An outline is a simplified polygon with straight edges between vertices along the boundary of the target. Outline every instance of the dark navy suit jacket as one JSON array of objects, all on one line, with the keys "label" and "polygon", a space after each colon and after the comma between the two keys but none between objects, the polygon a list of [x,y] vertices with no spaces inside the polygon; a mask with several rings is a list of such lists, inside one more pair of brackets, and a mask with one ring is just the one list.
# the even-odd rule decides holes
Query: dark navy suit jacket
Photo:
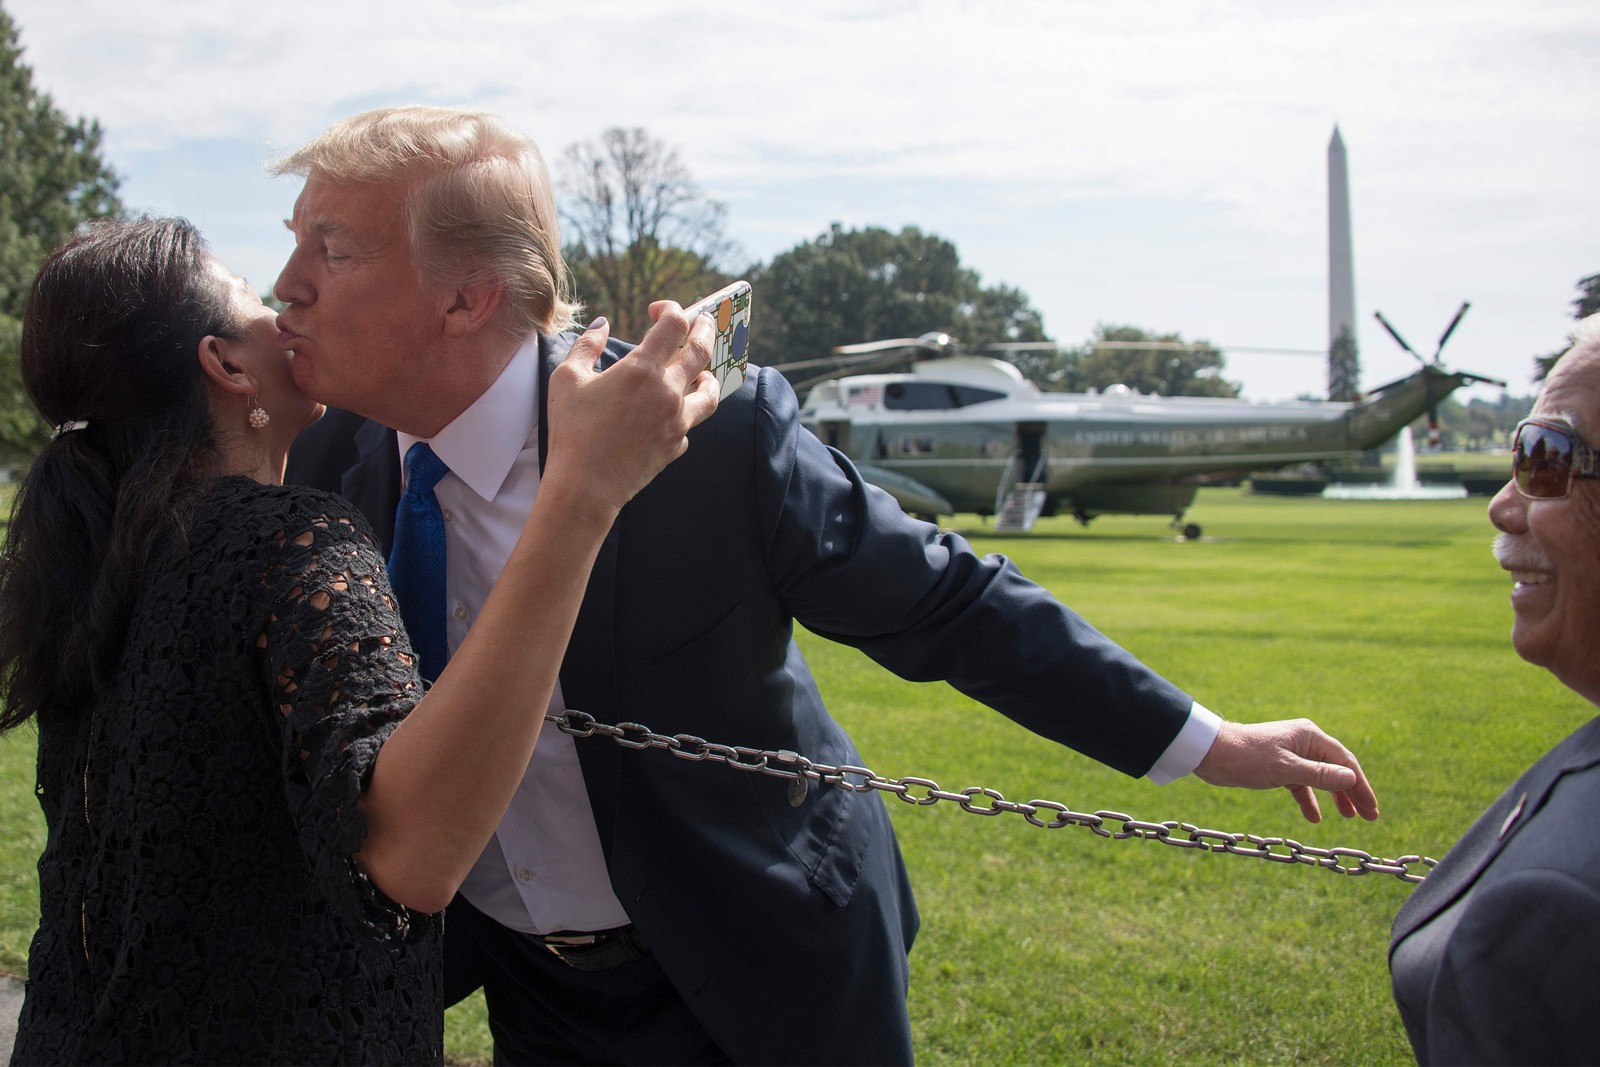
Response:
[{"label": "dark navy suit jacket", "polygon": [[1394,995],[1419,1064],[1600,1064],[1600,831],[1600,719],[1593,719],[1541,759],[1484,813],[1402,906],[1393,925],[1390,956]]},{"label": "dark navy suit jacket", "polygon": [[[1185,723],[1192,700],[1107,639],[998,556],[978,557],[963,539],[914,520],[799,424],[797,398],[779,373],[753,369],[742,388],[691,434],[689,450],[625,507],[599,555],[560,678],[568,705],[609,723],[633,721],[665,735],[688,734],[718,743],[796,752],[825,764],[862,764],[850,738],[830,717],[792,635],[796,619],[818,634],[855,647],[908,680],[944,680],[1029,728],[1134,776],[1145,773]],[[735,1063],[904,1063],[912,1057],[905,1005],[907,958],[919,919],[883,801],[875,795],[816,785],[796,798],[784,779],[623,748],[597,737],[577,743],[614,890],[676,987]],[[290,457],[290,479],[343,493],[387,540],[399,491],[399,462],[393,434],[337,410],[304,434]],[[546,373],[571,338],[540,338]],[[628,347],[612,345],[606,363]]]}]

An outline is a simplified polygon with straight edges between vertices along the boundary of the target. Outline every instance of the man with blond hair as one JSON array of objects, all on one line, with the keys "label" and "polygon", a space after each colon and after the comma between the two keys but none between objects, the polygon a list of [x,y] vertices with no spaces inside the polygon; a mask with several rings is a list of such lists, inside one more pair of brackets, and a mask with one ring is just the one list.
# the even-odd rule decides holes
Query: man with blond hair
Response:
[{"label": "man with blond hair", "polygon": [[[961,538],[912,519],[799,424],[796,396],[776,371],[756,369],[691,436],[689,451],[624,509],[597,563],[551,707],[529,707],[530,716],[579,709],[597,718],[765,750],[792,750],[822,764],[859,765],[862,758],[826,709],[792,635],[795,622],[860,650],[909,680],[944,680],[1032,730],[1122,771],[1164,781],[1193,772],[1212,784],[1290,788],[1308,818],[1320,817],[1312,787],[1333,790],[1342,813],[1377,817],[1376,800],[1353,755],[1308,721],[1226,724],[1105,637],[998,556],[978,557]],[[547,724],[516,799],[446,915],[446,999],[484,987],[498,1062],[773,1063],[910,1062],[906,959],[919,919],[883,801],[871,794],[724,770],[564,733]],[[285,160],[279,170],[306,178],[290,221],[297,245],[276,286],[296,379],[310,396],[341,408],[297,443],[289,476],[347,494],[388,537],[400,491],[402,455],[421,440],[450,468],[436,487],[445,522],[445,630],[452,649],[466,632],[503,556],[504,530],[525,514],[538,487],[543,376],[572,339],[555,211],[536,147],[488,114],[406,107],[366,113],[340,123]],[[666,343],[683,333],[675,305],[657,305],[661,320],[643,344]],[[626,345],[610,342],[607,363],[624,372]]]}]

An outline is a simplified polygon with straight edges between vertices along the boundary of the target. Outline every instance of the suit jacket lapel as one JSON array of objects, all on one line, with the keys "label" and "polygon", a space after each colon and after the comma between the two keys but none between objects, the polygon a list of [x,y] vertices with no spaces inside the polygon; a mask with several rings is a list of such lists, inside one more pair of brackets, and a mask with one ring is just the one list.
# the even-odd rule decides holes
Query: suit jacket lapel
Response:
[{"label": "suit jacket lapel", "polygon": [[1477,879],[1541,806],[1564,774],[1600,763],[1600,718],[1591,720],[1541,759],[1492,804],[1409,897],[1394,920],[1390,948],[1454,903]]},{"label": "suit jacket lapel", "polygon": [[366,516],[386,555],[391,550],[396,509],[401,495],[401,476],[396,433],[369,419],[353,436],[360,459],[343,473],[340,492]]}]

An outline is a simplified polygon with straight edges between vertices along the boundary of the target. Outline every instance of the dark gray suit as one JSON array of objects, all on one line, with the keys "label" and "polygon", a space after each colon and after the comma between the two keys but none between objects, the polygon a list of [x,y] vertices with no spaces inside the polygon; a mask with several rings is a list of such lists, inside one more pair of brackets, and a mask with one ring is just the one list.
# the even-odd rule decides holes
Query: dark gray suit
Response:
[{"label": "dark gray suit", "polygon": [[1418,1060],[1424,1064],[1592,1064],[1600,1062],[1600,719],[1593,719],[1538,761],[1473,825],[1400,909],[1393,926],[1390,957],[1394,996]]},{"label": "dark gray suit", "polygon": [[[861,764],[850,738],[831,718],[791,634],[796,620],[825,637],[857,647],[904,678],[943,679],[1029,728],[1133,775],[1145,774],[1187,720],[1192,700],[1080,619],[1001,557],[978,557],[962,539],[905,516],[891,497],[865,483],[849,462],[800,426],[795,395],[780,375],[764,368],[690,435],[690,448],[625,508],[600,553],[560,677],[567,703],[605,722],[640,722],[665,735],[684,733],[723,743],[795,751],[828,765]],[[676,988],[735,1063],[898,1063],[910,1059],[906,957],[918,923],[908,881],[881,798],[828,786],[793,797],[785,780],[621,748],[602,738],[577,744],[615,893]],[[303,435],[291,458],[290,479],[340,491],[360,507],[385,539],[392,527],[399,472],[395,438],[377,425],[338,412]],[[546,373],[571,338],[540,338]]]}]

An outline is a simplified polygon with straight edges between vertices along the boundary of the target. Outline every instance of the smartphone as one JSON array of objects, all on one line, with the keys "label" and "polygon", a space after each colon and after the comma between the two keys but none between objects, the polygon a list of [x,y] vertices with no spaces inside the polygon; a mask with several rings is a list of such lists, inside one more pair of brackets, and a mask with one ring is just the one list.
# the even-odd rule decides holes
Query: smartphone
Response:
[{"label": "smartphone", "polygon": [[684,308],[688,316],[705,315],[713,319],[716,331],[709,369],[717,378],[721,397],[727,397],[739,389],[743,382],[748,361],[748,340],[752,293],[751,285],[742,279]]}]

